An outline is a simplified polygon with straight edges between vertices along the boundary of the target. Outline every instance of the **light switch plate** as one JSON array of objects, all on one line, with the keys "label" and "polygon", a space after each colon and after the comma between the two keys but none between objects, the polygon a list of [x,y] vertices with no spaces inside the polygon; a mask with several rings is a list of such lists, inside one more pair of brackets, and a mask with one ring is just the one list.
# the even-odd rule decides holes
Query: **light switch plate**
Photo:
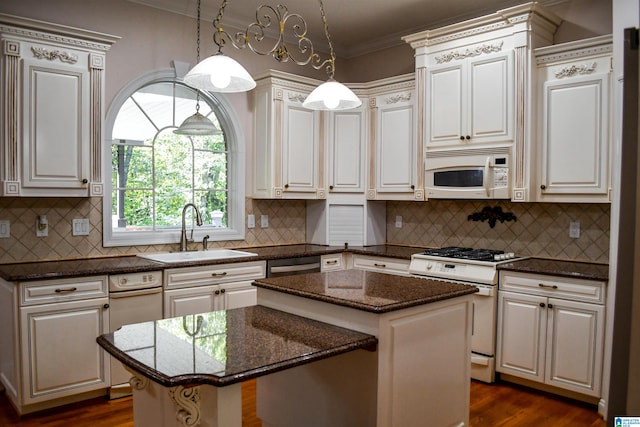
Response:
[{"label": "light switch plate", "polygon": [[251,229],[255,228],[255,215],[253,214],[248,214],[247,219],[247,226],[250,230]]},{"label": "light switch plate", "polygon": [[403,219],[402,216],[399,215],[395,217],[395,227],[398,228],[402,228],[402,223]]},{"label": "light switch plate", "polygon": [[0,238],[10,238],[10,221],[8,220],[0,220]]},{"label": "light switch plate", "polygon": [[572,221],[570,222],[569,233],[569,237],[572,238],[576,238],[576,239],[580,237],[580,222],[578,221]]},{"label": "light switch plate", "polygon": [[73,219],[72,222],[72,235],[75,236],[82,236],[89,235],[89,220],[85,218],[81,219]]},{"label": "light switch plate", "polygon": [[269,224],[268,215],[261,215],[261,228],[268,228]]}]

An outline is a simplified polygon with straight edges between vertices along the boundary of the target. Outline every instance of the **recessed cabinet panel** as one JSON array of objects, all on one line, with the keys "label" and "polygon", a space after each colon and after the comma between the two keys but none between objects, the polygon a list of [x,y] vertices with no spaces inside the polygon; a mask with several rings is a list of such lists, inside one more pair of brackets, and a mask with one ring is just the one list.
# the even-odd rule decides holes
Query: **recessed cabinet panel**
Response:
[{"label": "recessed cabinet panel", "polygon": [[440,141],[459,142],[460,133],[463,126],[463,104],[462,93],[463,87],[462,70],[461,65],[443,67],[437,68],[430,72],[429,77],[430,90],[428,118],[429,128],[429,142],[436,143]]},{"label": "recessed cabinet panel", "polygon": [[283,140],[286,159],[283,181],[287,191],[315,192],[317,179],[317,146],[314,142],[316,129],[316,112],[299,107],[288,106],[285,110],[285,125],[286,133]]},{"label": "recessed cabinet panel", "polygon": [[607,125],[607,115],[604,110],[605,104],[608,100],[608,75],[601,75],[584,78],[576,78],[569,80],[554,81],[545,83],[544,109],[543,160],[542,176],[543,194],[581,193],[606,194],[608,190],[605,165],[608,146],[606,139]]},{"label": "recessed cabinet panel", "polygon": [[378,179],[377,192],[383,192],[412,191],[411,186],[413,182],[414,144],[413,106],[409,105],[395,108],[381,109],[379,129],[380,138],[377,158],[379,175]]},{"label": "recessed cabinet panel", "polygon": [[472,141],[478,142],[483,138],[491,138],[495,140],[512,139],[512,128],[513,118],[512,97],[513,91],[511,87],[513,78],[511,74],[513,73],[510,61],[511,55],[476,61],[470,63],[471,92],[470,96],[471,112],[469,119],[471,121],[470,128]]},{"label": "recessed cabinet panel", "polygon": [[330,152],[331,164],[329,188],[331,192],[364,192],[364,135],[364,117],[361,111],[354,112],[332,112],[332,130],[330,142]]}]

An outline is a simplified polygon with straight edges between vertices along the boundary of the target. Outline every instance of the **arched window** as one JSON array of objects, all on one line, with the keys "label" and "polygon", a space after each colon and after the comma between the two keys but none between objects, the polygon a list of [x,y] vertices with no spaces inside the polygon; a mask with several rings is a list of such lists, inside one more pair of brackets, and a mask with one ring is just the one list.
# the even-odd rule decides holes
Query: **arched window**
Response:
[{"label": "arched window", "polygon": [[215,135],[201,136],[178,135],[173,132],[185,119],[195,113],[197,91],[174,78],[155,73],[146,79],[142,78],[132,83],[117,96],[108,114],[106,131],[109,151],[105,150],[105,175],[104,220],[104,246],[125,246],[146,244],[179,243],[183,208],[188,203],[195,203],[205,221],[202,227],[195,226],[195,216],[191,210],[187,210],[187,227],[194,228],[193,239],[200,240],[207,234],[211,240],[244,239],[244,148],[231,109],[220,100],[207,93],[199,92],[199,112],[210,119],[221,131]]}]

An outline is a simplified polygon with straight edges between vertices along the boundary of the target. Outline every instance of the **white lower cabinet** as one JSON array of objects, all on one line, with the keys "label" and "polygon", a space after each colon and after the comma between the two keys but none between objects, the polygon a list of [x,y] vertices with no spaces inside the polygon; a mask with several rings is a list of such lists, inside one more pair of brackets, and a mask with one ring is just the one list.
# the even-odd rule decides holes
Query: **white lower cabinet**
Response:
[{"label": "white lower cabinet", "polygon": [[196,267],[177,268],[165,270],[164,278],[165,283],[163,316],[167,318],[254,305],[257,303],[256,294],[256,289],[252,284],[253,280],[265,277],[266,266],[264,261]]},{"label": "white lower cabinet", "polygon": [[322,255],[321,258],[321,271],[323,272],[343,270],[345,269],[345,257],[344,253],[336,253],[338,254]]},{"label": "white lower cabinet", "polygon": [[348,268],[353,268],[384,273],[398,275],[409,276],[409,268],[410,260],[378,256],[365,255],[357,254],[353,254],[350,261]]},{"label": "white lower cabinet", "polygon": [[[569,281],[551,276],[501,274],[500,283],[501,288],[515,288],[526,292],[500,291],[498,308],[497,371],[506,374],[594,397],[600,397],[603,353],[605,308],[602,298],[605,283],[586,281]],[[584,301],[596,299],[596,303]]]},{"label": "white lower cabinet", "polygon": [[20,413],[27,413],[102,394],[109,385],[110,364],[108,356],[95,340],[99,335],[109,332],[108,288],[106,276],[67,279],[57,279],[18,283],[2,282],[0,299],[3,299],[1,332],[3,349],[0,353],[0,377],[10,400]]}]

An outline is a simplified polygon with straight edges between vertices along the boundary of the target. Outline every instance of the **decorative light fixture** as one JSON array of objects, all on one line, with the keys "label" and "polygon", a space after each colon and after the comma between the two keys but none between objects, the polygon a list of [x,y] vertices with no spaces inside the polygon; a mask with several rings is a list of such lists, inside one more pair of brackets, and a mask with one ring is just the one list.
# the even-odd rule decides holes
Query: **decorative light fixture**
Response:
[{"label": "decorative light fixture", "polygon": [[[186,118],[178,128],[173,131],[175,134],[195,136],[220,134],[221,132],[212,121],[199,112],[199,103],[200,93],[198,89],[196,89],[196,113]],[[200,22],[201,0],[197,0],[197,63],[200,63]]]},{"label": "decorative light fixture", "polygon": [[[218,53],[198,63],[185,77],[184,82],[195,88],[217,92],[241,92],[253,89],[256,84],[247,71],[236,61],[222,54],[222,49],[228,40],[237,49],[243,49],[247,47],[253,52],[260,55],[272,55],[278,62],[286,62],[290,61],[303,66],[309,64],[316,70],[324,68],[329,76],[328,81],[315,88],[303,103],[304,107],[316,110],[342,110],[355,108],[361,105],[361,101],[350,89],[334,80],[335,66],[335,55],[329,31],[322,0],[318,0],[325,34],[329,47],[329,58],[322,60],[314,50],[313,44],[307,36],[307,22],[298,14],[290,14],[285,5],[270,6],[261,4],[256,11],[256,21],[248,25],[246,31],[240,31],[231,36],[222,28],[221,23],[227,0],[223,0],[217,16],[213,23],[215,31],[213,37],[214,42],[218,47]],[[276,42],[267,51],[260,48],[267,43],[265,35],[272,23],[272,15],[278,19],[278,36]],[[285,43],[284,34],[288,21],[292,22],[291,29],[297,40],[297,53],[293,54]]]}]

